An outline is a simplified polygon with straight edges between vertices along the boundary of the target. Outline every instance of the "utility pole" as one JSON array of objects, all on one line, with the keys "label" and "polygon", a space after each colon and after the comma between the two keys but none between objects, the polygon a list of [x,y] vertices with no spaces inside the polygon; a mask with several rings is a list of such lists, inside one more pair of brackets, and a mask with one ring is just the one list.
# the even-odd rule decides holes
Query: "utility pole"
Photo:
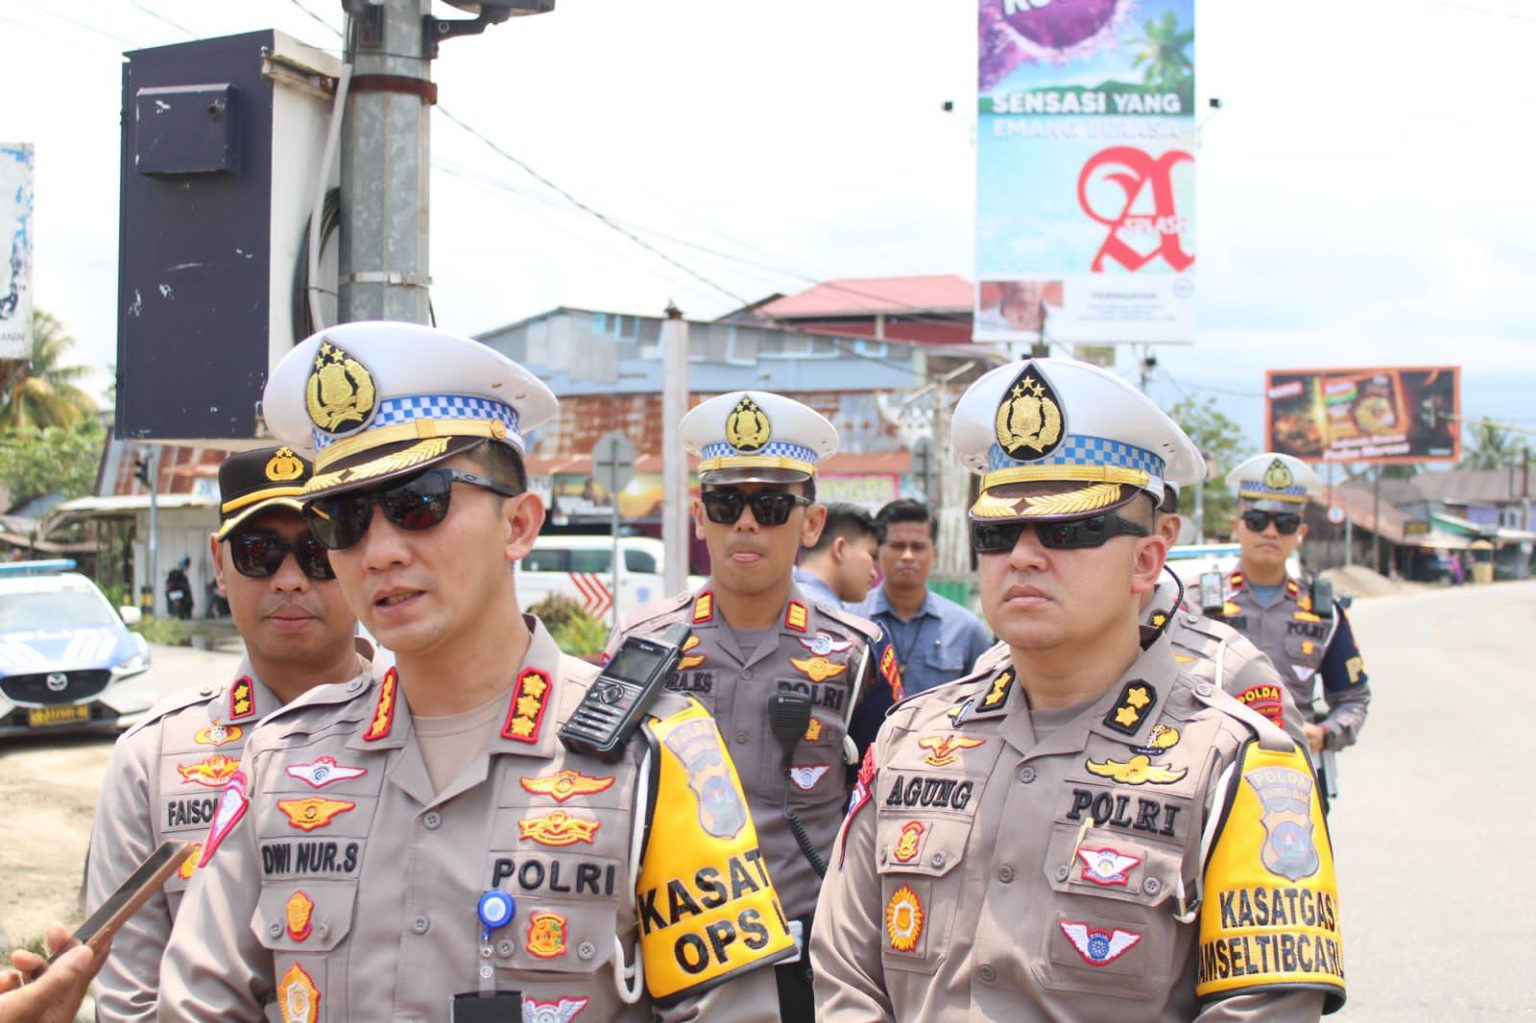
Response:
[{"label": "utility pole", "polygon": [[338,309],[339,321],[380,320],[426,323],[429,318],[428,226],[429,109],[436,97],[424,20],[430,11],[430,0],[343,0],[351,17],[345,60],[354,67],[343,119],[340,178],[341,198]]},{"label": "utility pole", "polygon": [[689,338],[688,325],[679,309],[669,304],[661,330],[661,346],[663,362],[662,407],[663,439],[663,474],[662,539],[665,547],[663,579],[667,596],[686,590],[689,561],[689,496],[687,482],[687,456],[680,438],[680,421],[688,409],[688,354]]}]

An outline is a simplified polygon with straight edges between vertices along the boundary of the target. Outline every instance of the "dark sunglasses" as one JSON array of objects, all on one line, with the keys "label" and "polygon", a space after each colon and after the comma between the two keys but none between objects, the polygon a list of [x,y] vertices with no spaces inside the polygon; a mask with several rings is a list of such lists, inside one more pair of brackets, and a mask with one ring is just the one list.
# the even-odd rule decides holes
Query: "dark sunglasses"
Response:
[{"label": "dark sunglasses", "polygon": [[1301,517],[1298,513],[1272,512],[1260,510],[1249,510],[1242,513],[1241,518],[1247,528],[1254,532],[1264,532],[1272,521],[1277,531],[1283,535],[1295,534],[1301,524]]},{"label": "dark sunglasses", "polygon": [[1151,534],[1147,528],[1113,513],[1108,513],[1090,517],[1066,521],[1034,523],[1014,521],[993,523],[972,521],[970,525],[973,550],[978,554],[1005,553],[1013,550],[1025,529],[1034,529],[1042,547],[1053,549],[1080,549],[1100,547],[1115,536],[1145,537]]},{"label": "dark sunglasses", "polygon": [[731,525],[738,521],[744,507],[750,506],[756,521],[760,526],[768,527],[781,525],[785,523],[796,506],[813,504],[811,500],[805,496],[779,491],[761,491],[748,495],[733,489],[707,491],[700,495],[708,519],[716,524]]},{"label": "dark sunglasses", "polygon": [[316,540],[331,550],[347,549],[361,541],[371,522],[373,505],[377,504],[391,523],[401,529],[411,531],[427,530],[440,524],[448,515],[453,483],[463,483],[489,490],[503,497],[517,496],[522,492],[481,476],[451,468],[433,468],[388,487],[368,492],[352,492],[317,499],[306,505],[304,512]]},{"label": "dark sunglasses", "polygon": [[288,553],[292,552],[301,571],[311,580],[324,581],[334,579],[334,573],[329,563],[328,552],[313,536],[307,536],[294,543],[285,542],[274,533],[262,531],[247,531],[234,533],[227,538],[230,545],[231,561],[238,572],[247,577],[259,579],[269,578],[279,570]]}]

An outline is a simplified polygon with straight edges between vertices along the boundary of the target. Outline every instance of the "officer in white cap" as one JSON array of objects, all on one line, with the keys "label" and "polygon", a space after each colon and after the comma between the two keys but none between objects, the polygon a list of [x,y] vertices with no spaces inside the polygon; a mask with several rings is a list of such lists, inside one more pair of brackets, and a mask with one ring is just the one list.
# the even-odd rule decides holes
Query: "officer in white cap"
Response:
[{"label": "officer in white cap", "polygon": [[[1009,663],[915,696],[891,711],[865,764],[823,888],[813,949],[820,1019],[827,1020],[1311,1020],[1343,1003],[1344,986],[1331,848],[1311,769],[1295,742],[1268,720],[1182,670],[1165,636],[1140,631],[1141,597],[1156,585],[1168,544],[1153,522],[1166,482],[1193,483],[1204,469],[1195,446],[1147,397],[1104,370],[1069,360],[1042,359],[1000,366],[974,383],[953,411],[953,452],[982,479],[970,516],[986,618],[1011,651]],[[1269,912],[1277,897],[1296,912]]]},{"label": "officer in white cap", "polygon": [[286,706],[254,731],[218,805],[161,973],[161,1019],[261,1021],[568,1019],[777,1019],[773,964],[795,951],[729,756],[708,713],[693,701],[664,692],[635,731],[618,736],[614,762],[568,747],[558,733],[587,694],[597,669],[562,654],[540,621],[520,613],[512,568],[529,550],[544,518],[542,503],[525,488],[523,437],[556,413],[556,398],[532,373],[478,342],[420,325],[360,322],[329,328],[300,344],[278,365],[264,394],[267,423],[286,443],[314,448],[314,473],[301,495],[313,535],[325,546],[346,600],[397,662],[384,676],[319,690]]},{"label": "officer in white cap", "polygon": [[[791,579],[797,551],[817,542],[827,510],[814,502],[817,465],[835,452],[838,438],[830,421],[801,403],[771,392],[741,391],[710,398],[687,413],[679,425],[683,442],[696,458],[701,494],[693,509],[696,528],[711,555],[711,577],[700,590],[638,608],[621,626],[609,649],[625,635],[650,635],[678,622],[691,623],[697,644],[689,650],[676,686],[711,708],[727,738],[749,800],[772,877],[801,941],[810,933],[824,863],[848,803],[853,767],[900,691],[899,669],[879,627],[835,604],[812,599]],[[814,1018],[808,960],[804,957],[777,969],[782,1019],[799,1023]]]},{"label": "officer in white cap", "polygon": [[[1355,742],[1367,716],[1370,694],[1368,675],[1344,608],[1330,594],[1291,576],[1286,565],[1308,532],[1303,515],[1310,495],[1321,493],[1323,483],[1309,466],[1290,455],[1266,452],[1244,461],[1231,471],[1226,480],[1237,489],[1238,505],[1232,528],[1242,551],[1238,567],[1229,575],[1222,619],[1246,635],[1273,660],[1303,716],[1307,743],[1324,778],[1325,793],[1337,784],[1332,753]],[[1322,710],[1314,709],[1320,679]]]}]

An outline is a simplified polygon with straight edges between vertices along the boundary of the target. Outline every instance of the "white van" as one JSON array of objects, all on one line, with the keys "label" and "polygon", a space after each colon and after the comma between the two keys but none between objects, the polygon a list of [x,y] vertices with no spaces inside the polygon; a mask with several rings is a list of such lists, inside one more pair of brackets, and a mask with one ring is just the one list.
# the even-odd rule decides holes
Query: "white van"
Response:
[{"label": "white van", "polygon": [[[550,595],[566,596],[579,602],[586,612],[603,621],[610,620],[615,599],[613,588],[613,540],[607,536],[542,535],[536,539],[532,550],[517,567],[517,588],[520,607],[526,608]],[[620,618],[641,604],[665,597],[663,574],[664,546],[660,540],[647,537],[621,537],[617,604]],[[689,576],[687,587],[694,590],[704,583],[703,577]]]}]

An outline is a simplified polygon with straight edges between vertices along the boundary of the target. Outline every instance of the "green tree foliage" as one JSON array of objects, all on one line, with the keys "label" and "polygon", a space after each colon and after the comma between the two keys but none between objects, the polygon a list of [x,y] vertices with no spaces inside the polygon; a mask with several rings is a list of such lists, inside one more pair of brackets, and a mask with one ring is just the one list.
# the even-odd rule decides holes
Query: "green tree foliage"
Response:
[{"label": "green tree foliage", "polygon": [[45,311],[34,309],[32,350],[30,359],[11,376],[0,399],[0,434],[32,427],[60,427],[69,429],[90,418],[96,410],[95,402],[78,385],[89,371],[84,365],[62,365],[66,354],[76,343],[57,319]]},{"label": "green tree foliage", "polygon": [[[1202,401],[1191,396],[1182,399],[1167,412],[1194,442],[1214,467],[1214,475],[1206,480],[1204,488],[1204,523],[1206,538],[1229,535],[1236,506],[1235,492],[1225,483],[1224,474],[1253,452],[1247,445],[1239,425],[1217,409],[1215,399],[1209,398]],[[1187,519],[1194,517],[1193,488],[1186,488],[1181,495],[1180,512]]]},{"label": "green tree foliage", "polygon": [[1180,30],[1175,14],[1168,10],[1161,19],[1151,19],[1143,24],[1144,37],[1130,41],[1131,45],[1140,47],[1132,66],[1143,67],[1143,83],[1149,87],[1166,92],[1184,92],[1190,89],[1193,65],[1185,50],[1193,43],[1194,35],[1192,30]]},{"label": "green tree foliage", "polygon": [[1469,437],[1464,449],[1460,467],[1470,469],[1495,469],[1522,462],[1530,448],[1526,438],[1514,436],[1512,432],[1485,418],[1468,428]]},{"label": "green tree foliage", "polygon": [[95,416],[88,416],[74,428],[25,426],[0,433],[0,483],[8,488],[12,507],[38,496],[59,492],[70,498],[87,495],[94,490],[105,438],[105,427]]}]

